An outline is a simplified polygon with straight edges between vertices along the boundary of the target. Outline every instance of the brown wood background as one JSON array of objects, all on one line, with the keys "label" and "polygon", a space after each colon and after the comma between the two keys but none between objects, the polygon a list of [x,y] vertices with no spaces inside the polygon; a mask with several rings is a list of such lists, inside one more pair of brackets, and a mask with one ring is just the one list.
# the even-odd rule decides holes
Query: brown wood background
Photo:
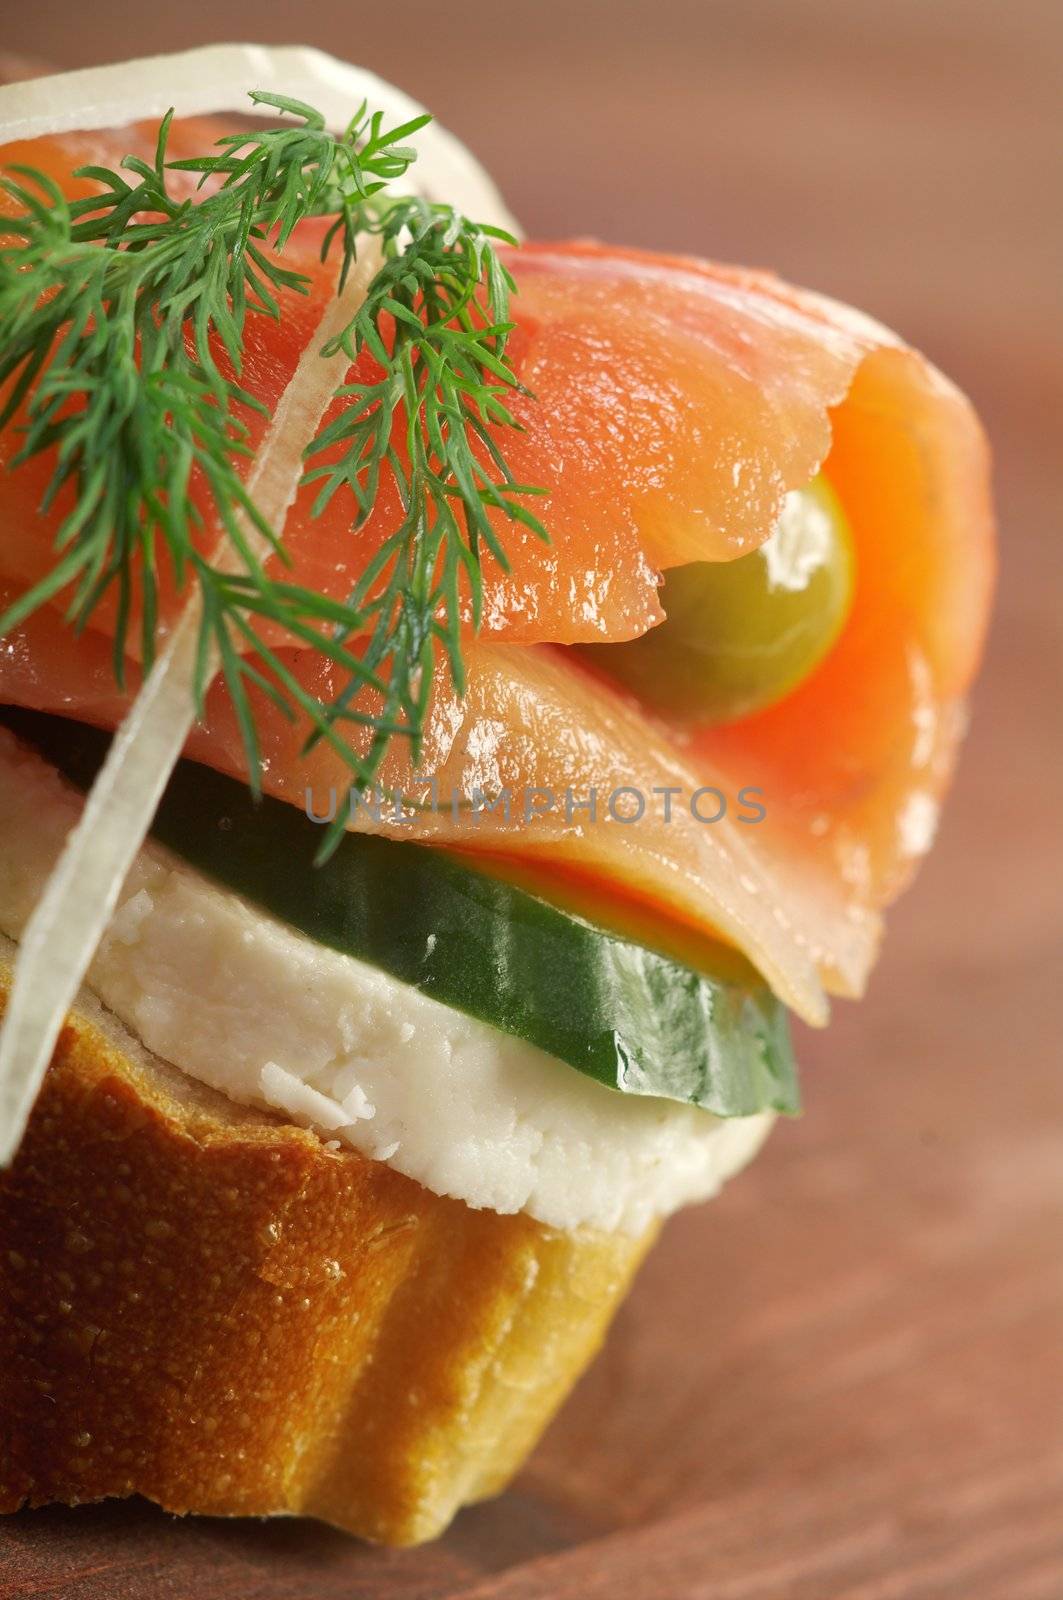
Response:
[{"label": "brown wood background", "polygon": [[236,36],[313,42],[370,65],[426,101],[485,157],[533,234],[583,233],[761,263],[864,306],[929,351],[978,401],[996,444],[1004,562],[999,609],[970,743],[936,856],[893,918],[887,950],[863,1006],[839,1005],[829,1033],[802,1036],[808,1115],[779,1131],[756,1167],[715,1204],[673,1221],[620,1318],[607,1349],[509,1496],[466,1514],[437,1546],[398,1555],[371,1550],[312,1524],[179,1523],[140,1503],[27,1513],[0,1526],[0,1595],[80,1600],[387,1596],[392,1600],[1028,1600],[1063,1598],[1063,1036],[1061,1008],[1060,509],[1063,15],[1053,0],[666,0],[641,3],[445,4],[196,0],[130,9],[126,0],[53,0],[9,9],[0,48],[69,65]]}]

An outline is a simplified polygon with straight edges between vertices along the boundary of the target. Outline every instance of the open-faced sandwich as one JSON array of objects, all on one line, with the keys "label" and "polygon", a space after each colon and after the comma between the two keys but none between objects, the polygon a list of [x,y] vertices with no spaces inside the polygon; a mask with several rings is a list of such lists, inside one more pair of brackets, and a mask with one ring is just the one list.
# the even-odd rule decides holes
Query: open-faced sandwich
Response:
[{"label": "open-faced sandwich", "polygon": [[986,444],[967,400],[924,359],[871,320],[763,273],[589,243],[526,244],[476,161],[400,94],[369,74],[306,50],[223,47],[0,88],[0,848],[0,1508],[140,1493],[175,1511],[312,1514],[376,1540],[413,1543],[441,1531],[459,1505],[504,1486],[596,1347],[661,1219],[717,1190],[798,1102],[787,1015],[824,1024],[828,994],[858,996],[877,952],[882,913],[929,845],[963,725],[993,577]]}]

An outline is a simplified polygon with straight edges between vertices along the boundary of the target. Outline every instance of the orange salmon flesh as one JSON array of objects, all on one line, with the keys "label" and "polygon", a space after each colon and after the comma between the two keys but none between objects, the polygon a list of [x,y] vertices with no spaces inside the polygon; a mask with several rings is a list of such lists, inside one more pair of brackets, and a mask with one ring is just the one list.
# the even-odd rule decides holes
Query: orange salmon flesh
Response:
[{"label": "orange salmon flesh", "polygon": [[[504,253],[517,284],[509,356],[532,397],[512,402],[523,430],[498,437],[516,480],[549,490],[533,507],[551,532],[548,546],[517,525],[498,521],[510,571],[484,554],[484,621],[474,637],[466,611],[466,695],[439,673],[419,767],[436,775],[443,795],[538,790],[606,795],[617,788],[762,789],[767,818],[752,828],[730,815],[708,826],[677,805],[667,823],[656,808],[634,825],[556,807],[523,826],[449,805],[400,824],[361,813],[358,823],[458,850],[572,903],[627,906],[664,943],[723,938],[740,949],[803,1016],[822,1022],[826,993],[859,994],[875,956],[882,912],[927,848],[964,725],[964,700],[982,645],[995,567],[987,443],[968,400],[924,358],[868,318],[760,272],[580,242],[524,245]],[[855,600],[841,635],[819,668],[777,705],[728,726],[692,733],[590,671],[566,645],[630,639],[662,620],[657,594],[662,568],[698,560],[733,560],[769,537],[786,494],[824,470],[840,497],[855,535]],[[105,600],[80,638],[65,623],[61,596],[0,643],[0,699],[115,727],[130,705],[140,673],[131,659],[124,693],[116,688],[110,652],[115,608]],[[319,264],[322,224],[305,223],[287,246],[284,263],[311,276],[309,294],[282,293],[282,320],[250,316],[241,382],[274,411],[335,290],[338,256]],[[369,522],[354,531],[355,505],[340,492],[318,519],[309,515],[315,489],[300,489],[282,531],[294,581],[342,597],[397,521],[398,495],[387,483]],[[43,456],[8,471],[20,437],[11,427],[0,438],[0,610],[50,568],[67,501],[39,510],[53,464]],[[350,781],[342,761],[323,744],[304,756],[305,729],[288,723],[264,696],[257,700],[265,790],[298,806]],[[26,163],[54,175],[68,195],[92,191],[70,171],[89,160],[115,165],[128,150],[150,155],[155,131],[138,128],[41,140],[0,149],[0,164]],[[224,686],[216,681],[186,753],[233,775],[245,774],[244,750]],[[306,649],[270,636],[301,683],[327,699],[343,686],[336,669]],[[414,791],[408,744],[393,740],[381,778],[386,785]],[[171,157],[211,147],[218,125],[176,123]],[[171,617],[183,596],[169,583],[162,614]],[[375,370],[365,353],[347,381]],[[253,444],[262,438],[264,419],[249,417]]]}]

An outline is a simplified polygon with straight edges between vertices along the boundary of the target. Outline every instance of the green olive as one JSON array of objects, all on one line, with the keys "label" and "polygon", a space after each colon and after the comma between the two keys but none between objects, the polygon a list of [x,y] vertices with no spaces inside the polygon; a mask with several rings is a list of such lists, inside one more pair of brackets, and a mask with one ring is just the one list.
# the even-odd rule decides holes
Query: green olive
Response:
[{"label": "green olive", "polygon": [[733,721],[778,702],[813,672],[836,641],[850,609],[855,564],[851,534],[840,500],[821,473],[807,487],[787,494],[776,529],[762,547],[731,562],[699,562],[669,570],[660,595],[667,619],[637,640],[582,648],[597,666],[636,691],[642,699],[690,722],[710,724]]}]

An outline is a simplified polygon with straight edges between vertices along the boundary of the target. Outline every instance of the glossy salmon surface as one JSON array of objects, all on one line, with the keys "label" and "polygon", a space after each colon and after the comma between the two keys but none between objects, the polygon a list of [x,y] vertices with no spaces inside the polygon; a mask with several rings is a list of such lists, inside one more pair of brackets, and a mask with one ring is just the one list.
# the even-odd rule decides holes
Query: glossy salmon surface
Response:
[{"label": "glossy salmon surface", "polygon": [[[964,698],[981,648],[993,577],[993,527],[987,445],[968,401],[923,358],[869,319],[768,276],[693,260],[581,243],[524,246],[506,253],[516,284],[510,357],[532,397],[513,402],[524,431],[499,438],[516,479],[548,490],[533,508],[551,531],[548,547],[517,526],[499,522],[510,571],[485,556],[483,628],[465,647],[469,688],[462,699],[440,674],[419,768],[436,778],[442,806],[399,818],[358,813],[354,824],[395,831],[577,887],[590,907],[611,896],[692,938],[722,936],[742,950],[805,1017],[823,1020],[823,992],[859,993],[875,954],[882,906],[898,891],[929,844],[964,722]],[[730,725],[690,732],[590,670],[566,645],[631,638],[662,620],[657,591],[661,569],[695,560],[734,560],[770,536],[785,495],[822,469],[839,494],[854,533],[855,603],[839,639],[817,670],[776,706]],[[0,645],[0,697],[114,726],[130,701],[114,684],[105,606],[76,640],[55,607],[40,611]],[[395,523],[398,498],[387,486],[369,522],[355,531],[353,505],[338,494],[322,517],[311,517],[312,488],[299,490],[283,531],[294,580],[342,596]],[[319,265],[320,227],[307,224],[284,258],[312,278],[310,294],[284,296],[282,323],[250,318],[242,381],[273,410],[332,295],[335,266]],[[40,460],[0,474],[0,604],[48,570],[62,508],[39,514],[49,463]],[[344,764],[323,746],[304,757],[303,736],[262,700],[263,786],[297,805],[347,787]],[[62,174],[82,160],[80,138],[111,163],[136,135],[129,131],[8,147],[0,156]],[[243,749],[223,690],[216,686],[188,753],[231,772],[243,771]],[[285,659],[312,692],[335,694],[336,672],[306,650],[288,648]],[[630,823],[607,814],[606,797],[625,786],[645,796],[645,815]],[[708,787],[730,798],[726,815],[709,824],[692,813],[687,796]],[[383,781],[415,793],[407,745],[393,744]],[[733,797],[751,786],[761,793],[765,818],[753,824],[738,816]],[[470,803],[503,790],[513,793],[516,824]],[[203,149],[211,139],[190,123],[174,139]],[[547,791],[554,799],[523,818],[528,790]],[[0,460],[9,465],[18,436],[0,436]],[[667,819],[657,790],[678,792]],[[355,375],[371,376],[372,359],[363,355]]]}]

